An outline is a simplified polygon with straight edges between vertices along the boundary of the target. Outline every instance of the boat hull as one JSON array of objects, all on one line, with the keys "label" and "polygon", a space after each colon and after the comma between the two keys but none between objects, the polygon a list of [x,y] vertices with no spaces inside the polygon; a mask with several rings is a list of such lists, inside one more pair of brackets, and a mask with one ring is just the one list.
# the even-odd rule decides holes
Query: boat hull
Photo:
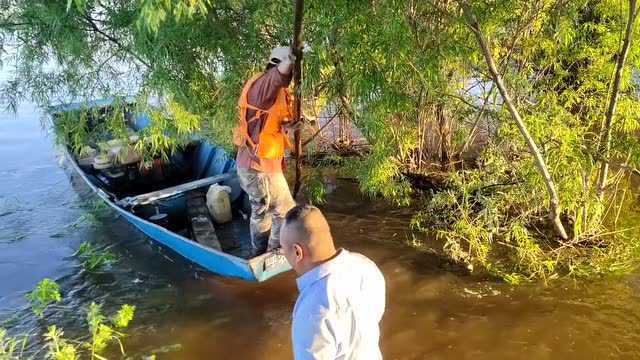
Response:
[{"label": "boat hull", "polygon": [[74,172],[78,174],[97,196],[126,220],[151,239],[156,242],[166,247],[195,264],[212,273],[224,276],[238,278],[250,281],[264,281],[278,274],[288,271],[290,267],[283,256],[277,253],[267,253],[248,260],[238,257],[207,247],[135,215],[116,205],[105,192],[93,184],[79,166],[67,148],[66,157]]}]

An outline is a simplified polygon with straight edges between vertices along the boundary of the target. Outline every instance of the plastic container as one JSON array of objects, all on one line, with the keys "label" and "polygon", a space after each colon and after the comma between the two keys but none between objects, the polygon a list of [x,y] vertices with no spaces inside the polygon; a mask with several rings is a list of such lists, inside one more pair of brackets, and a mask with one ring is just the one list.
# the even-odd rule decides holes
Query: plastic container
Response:
[{"label": "plastic container", "polygon": [[228,187],[217,184],[212,184],[209,189],[206,196],[206,203],[210,213],[216,223],[225,223],[231,221],[232,217],[231,207],[229,194],[232,190]]}]

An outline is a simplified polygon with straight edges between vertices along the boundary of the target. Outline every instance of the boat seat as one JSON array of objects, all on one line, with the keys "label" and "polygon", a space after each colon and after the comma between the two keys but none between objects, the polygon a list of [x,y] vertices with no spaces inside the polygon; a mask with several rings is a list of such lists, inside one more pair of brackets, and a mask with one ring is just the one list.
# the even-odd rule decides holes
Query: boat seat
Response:
[{"label": "boat seat", "polygon": [[148,204],[152,203],[158,200],[164,199],[180,195],[199,188],[207,187],[213,184],[222,183],[227,180],[229,180],[236,174],[230,173],[226,173],[197,180],[171,187],[132,197],[126,197],[116,202],[117,205],[125,208]]}]

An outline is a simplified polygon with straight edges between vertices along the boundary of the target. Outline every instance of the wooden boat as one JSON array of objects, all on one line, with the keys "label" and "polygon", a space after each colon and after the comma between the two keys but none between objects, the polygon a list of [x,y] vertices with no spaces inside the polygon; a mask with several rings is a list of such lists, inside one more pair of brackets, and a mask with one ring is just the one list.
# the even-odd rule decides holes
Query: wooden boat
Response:
[{"label": "wooden boat", "polygon": [[[101,199],[125,219],[154,241],[182,256],[203,269],[219,275],[261,282],[290,269],[286,259],[277,251],[268,252],[253,256],[249,243],[248,204],[247,196],[240,187],[235,170],[235,161],[221,148],[200,139],[195,139],[188,146],[171,156],[170,161],[159,165],[154,161],[153,168],[144,176],[140,175],[141,168],[139,163],[120,167],[116,172],[118,181],[111,181],[114,169],[104,172],[84,163],[67,147],[66,154],[72,168]],[[208,212],[202,210],[204,195],[211,184],[220,184],[229,188],[233,218],[230,223],[212,226]],[[100,112],[115,111],[112,98],[89,102],[60,105],[49,108],[54,122],[63,114],[75,114],[83,111]],[[125,120],[134,133],[149,125],[149,117],[143,113],[128,113]],[[189,221],[198,218],[207,226],[194,230],[195,224]],[[157,168],[165,173],[157,176]],[[132,104],[133,99],[126,99],[127,104]],[[193,206],[194,198],[196,206],[195,216]]]}]

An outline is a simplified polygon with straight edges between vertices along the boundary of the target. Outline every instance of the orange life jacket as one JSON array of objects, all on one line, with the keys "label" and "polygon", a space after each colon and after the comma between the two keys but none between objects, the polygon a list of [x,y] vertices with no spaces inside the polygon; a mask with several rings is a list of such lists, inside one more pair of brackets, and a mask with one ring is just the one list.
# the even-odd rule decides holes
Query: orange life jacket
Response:
[{"label": "orange life jacket", "polygon": [[[256,156],[260,158],[272,159],[276,159],[284,157],[285,149],[291,149],[292,145],[282,127],[285,119],[291,119],[291,105],[290,96],[286,88],[280,89],[273,105],[268,109],[260,109],[248,103],[247,98],[249,90],[253,84],[263,73],[254,76],[245,84],[238,103],[239,109],[239,118],[238,125],[234,131],[233,143],[238,147],[249,146]],[[261,118],[265,114],[267,114],[266,120],[262,130],[259,135],[259,139],[258,144],[255,144],[248,131],[248,124]],[[251,119],[247,119],[247,109],[255,110],[255,115]]]}]

